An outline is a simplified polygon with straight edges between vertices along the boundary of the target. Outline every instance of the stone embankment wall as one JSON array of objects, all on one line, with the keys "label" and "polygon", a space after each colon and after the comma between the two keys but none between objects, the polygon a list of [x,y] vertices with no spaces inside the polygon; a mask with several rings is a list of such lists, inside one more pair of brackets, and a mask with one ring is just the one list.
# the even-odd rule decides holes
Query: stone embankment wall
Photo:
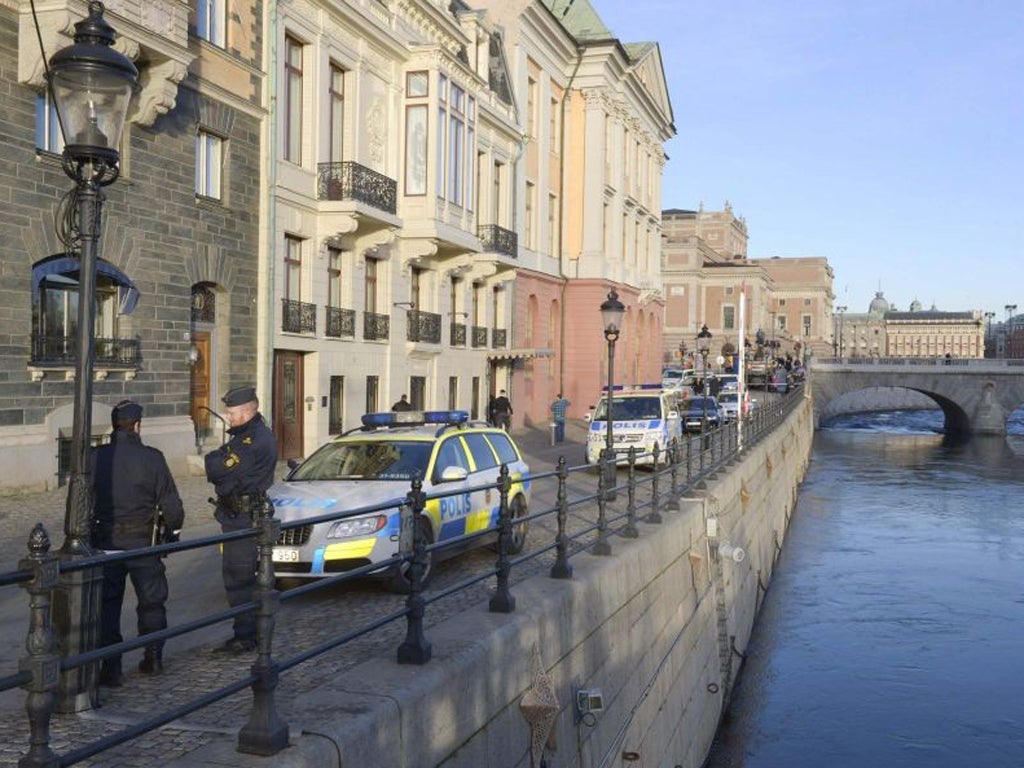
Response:
[{"label": "stone embankment wall", "polygon": [[[612,555],[577,554],[571,581],[537,577],[515,585],[516,611],[496,615],[480,604],[427,631],[434,657],[426,666],[399,666],[390,652],[329,680],[288,711],[293,746],[273,758],[254,758],[234,753],[232,744],[222,745],[224,765],[420,768],[529,768],[532,731],[521,705],[532,701],[539,716],[549,701],[553,725],[544,758],[546,766],[700,766],[709,749],[772,572],[809,458],[814,431],[810,397],[804,399],[783,425],[708,482],[680,499],[678,511],[663,510],[662,524],[641,522],[639,538],[611,537]],[[600,691],[604,710],[579,718],[574,702],[580,689]],[[205,765],[220,765],[209,747],[189,756]]]}]

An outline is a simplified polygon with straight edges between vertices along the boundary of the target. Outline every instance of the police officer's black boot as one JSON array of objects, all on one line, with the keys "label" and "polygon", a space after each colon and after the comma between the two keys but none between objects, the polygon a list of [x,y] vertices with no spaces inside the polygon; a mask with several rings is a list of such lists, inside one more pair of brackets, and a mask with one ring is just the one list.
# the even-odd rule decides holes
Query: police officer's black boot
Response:
[{"label": "police officer's black boot", "polygon": [[145,650],[144,658],[140,662],[138,667],[139,673],[150,675],[159,675],[163,673],[162,654],[162,648],[152,646],[148,646]]},{"label": "police officer's black boot", "polygon": [[119,656],[118,657],[105,659],[102,661],[98,681],[100,686],[111,687],[122,687],[124,679],[121,668],[121,660]]}]

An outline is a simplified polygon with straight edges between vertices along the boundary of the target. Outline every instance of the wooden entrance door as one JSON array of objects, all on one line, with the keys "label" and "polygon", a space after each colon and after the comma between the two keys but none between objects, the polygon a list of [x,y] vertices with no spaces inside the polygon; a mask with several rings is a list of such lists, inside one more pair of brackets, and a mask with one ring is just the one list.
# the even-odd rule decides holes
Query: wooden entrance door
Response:
[{"label": "wooden entrance door", "polygon": [[300,352],[275,350],[274,363],[273,429],[278,445],[278,459],[298,458],[303,456],[303,357]]},{"label": "wooden entrance door", "polygon": [[191,335],[191,343],[197,354],[195,362],[191,365],[190,388],[190,403],[191,415],[195,429],[199,438],[203,440],[209,433],[209,413],[201,408],[210,408],[211,370],[211,344],[210,331],[193,331]]}]

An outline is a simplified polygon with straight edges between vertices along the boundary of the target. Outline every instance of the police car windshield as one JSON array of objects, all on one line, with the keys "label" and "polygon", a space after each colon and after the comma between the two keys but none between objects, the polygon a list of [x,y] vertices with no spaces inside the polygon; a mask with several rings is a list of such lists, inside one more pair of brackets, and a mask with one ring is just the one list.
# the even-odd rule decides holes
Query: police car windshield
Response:
[{"label": "police car windshield", "polygon": [[330,443],[324,446],[298,467],[288,479],[294,481],[368,480],[373,481],[410,481],[415,477],[424,478],[433,443],[419,441],[367,441]]},{"label": "police car windshield", "polygon": [[[635,397],[612,398],[612,421],[656,419],[662,418],[660,397],[654,396],[639,396]],[[599,422],[606,419],[607,400],[602,400],[598,405],[594,419]]]}]

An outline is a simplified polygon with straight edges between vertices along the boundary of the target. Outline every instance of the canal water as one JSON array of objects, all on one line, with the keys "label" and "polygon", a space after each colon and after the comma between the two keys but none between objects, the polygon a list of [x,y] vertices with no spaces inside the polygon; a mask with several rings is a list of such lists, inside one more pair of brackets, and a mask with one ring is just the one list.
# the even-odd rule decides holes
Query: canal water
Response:
[{"label": "canal water", "polygon": [[816,433],[811,463],[794,512],[787,540],[750,643],[734,697],[705,768],[1019,768],[1024,765],[1024,411],[1016,411],[1009,436],[953,441],[941,435],[941,413],[933,411],[901,412],[845,418]]}]

